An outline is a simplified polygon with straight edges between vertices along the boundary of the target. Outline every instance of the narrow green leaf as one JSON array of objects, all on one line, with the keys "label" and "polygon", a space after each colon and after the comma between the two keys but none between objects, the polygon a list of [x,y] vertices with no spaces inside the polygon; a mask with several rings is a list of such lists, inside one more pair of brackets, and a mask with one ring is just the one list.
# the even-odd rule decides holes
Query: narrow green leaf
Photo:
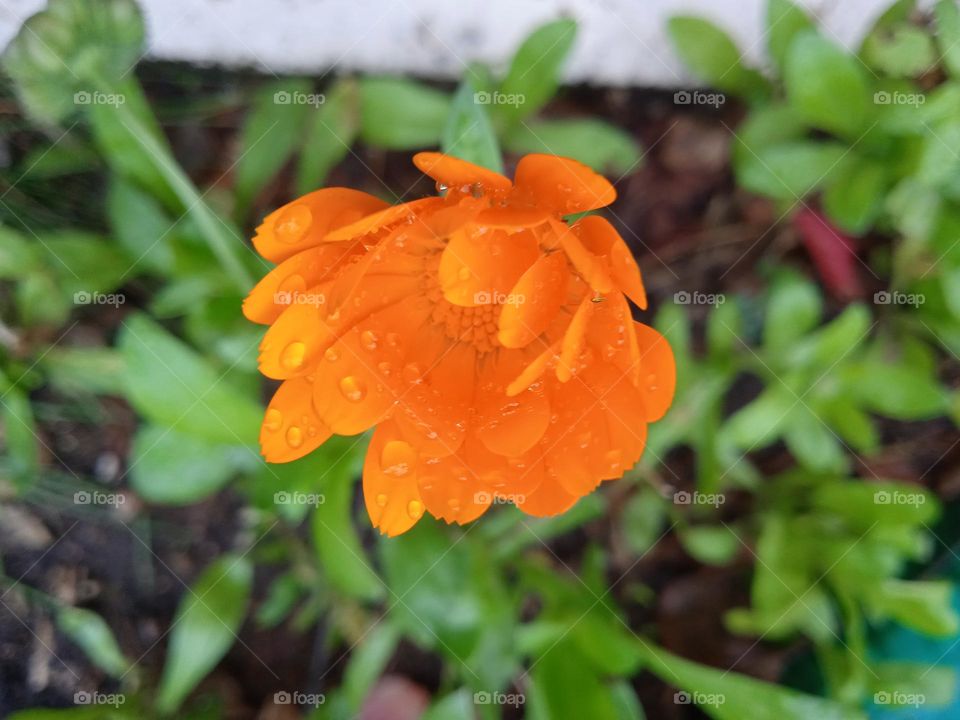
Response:
[{"label": "narrow green leaf", "polygon": [[743,65],[741,52],[729,35],[712,23],[699,17],[685,16],[673,16],[668,22],[668,32],[678,53],[689,68],[699,79],[718,89],[740,95],[751,100],[760,99],[770,92],[767,83],[760,73]]},{"label": "narrow green leaf", "polygon": [[110,628],[100,615],[94,612],[80,608],[63,608],[56,616],[57,624],[61,631],[80,647],[95,665],[113,677],[121,677],[129,667],[129,663],[122,653]]},{"label": "narrow green leaf", "polygon": [[127,253],[133,263],[131,270],[136,271],[142,268],[164,275],[171,275],[174,267],[174,255],[171,241],[175,223],[156,200],[122,177],[115,175],[110,180],[107,198],[107,214],[114,236]]},{"label": "narrow green leaf", "polygon": [[767,43],[768,51],[778,68],[782,69],[792,41],[797,35],[806,30],[813,29],[814,25],[808,15],[791,0],[768,0],[766,12]]},{"label": "narrow green leaf", "polygon": [[447,94],[411,80],[385,77],[365,77],[359,80],[361,108],[361,124],[360,133],[363,141],[373,146],[385,149],[408,150],[439,146],[450,111],[451,101]]},{"label": "narrow green leaf", "polygon": [[954,0],[939,0],[935,7],[936,29],[936,37],[942,60],[950,74],[955,78],[960,78],[960,10]]},{"label": "narrow green leaf", "polygon": [[450,114],[443,132],[442,143],[442,152],[498,172],[503,172],[503,164],[498,142],[486,109],[487,103],[483,100],[489,95],[476,91],[469,79],[464,79],[454,96]]},{"label": "narrow green leaf", "polygon": [[604,121],[592,118],[560,120],[531,120],[510,130],[505,138],[505,145],[511,152],[519,154],[534,153],[547,153],[574,158],[599,172],[622,175],[637,170],[640,166],[641,151],[638,143],[628,133]]},{"label": "narrow green leaf", "polygon": [[874,612],[893,618],[904,625],[925,634],[937,637],[953,637],[960,628],[960,620],[952,605],[953,585],[945,581],[908,581],[892,579],[884,582],[877,588],[871,600],[871,607]]},{"label": "narrow green leaf", "polygon": [[355,80],[345,79],[334,83],[326,94],[324,104],[309,117],[304,144],[297,165],[296,190],[300,194],[305,194],[321,187],[332,169],[349,153],[360,127],[360,106],[359,89]]},{"label": "narrow green leaf", "polygon": [[500,86],[499,92],[492,95],[497,113],[512,124],[535,113],[555,94],[560,82],[561,69],[573,45],[577,31],[576,21],[563,19],[543,25],[532,32],[519,47],[512,60],[507,74]]}]

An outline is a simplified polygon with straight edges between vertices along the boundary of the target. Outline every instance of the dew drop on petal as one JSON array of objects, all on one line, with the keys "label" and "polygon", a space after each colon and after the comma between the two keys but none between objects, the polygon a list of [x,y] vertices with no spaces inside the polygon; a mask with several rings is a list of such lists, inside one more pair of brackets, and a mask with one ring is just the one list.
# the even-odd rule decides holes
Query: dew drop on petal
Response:
[{"label": "dew drop on petal", "polygon": [[412,519],[417,520],[422,516],[424,508],[422,503],[417,500],[412,500],[408,503],[407,510],[408,514]]},{"label": "dew drop on petal", "polygon": [[303,342],[295,341],[288,344],[281,352],[280,357],[280,361],[283,366],[288,369],[293,370],[297,369],[303,365],[306,352],[306,346]]},{"label": "dew drop on petal", "polygon": [[385,444],[381,452],[380,463],[383,473],[399,478],[408,475],[414,467],[417,457],[416,452],[410,444],[401,440],[391,440]]},{"label": "dew drop on petal", "polygon": [[458,278],[463,281],[466,281],[470,279],[472,274],[470,269],[465,266],[459,269],[458,274]]},{"label": "dew drop on petal", "polygon": [[337,351],[331,346],[324,352],[325,359],[329,362],[335,362],[339,359],[339,355]]},{"label": "dew drop on petal", "polygon": [[421,382],[422,372],[420,366],[416,363],[409,363],[403,368],[402,373],[403,379],[407,382],[413,384]]},{"label": "dew drop on petal", "polygon": [[273,408],[267,410],[264,419],[264,428],[269,431],[275,431],[281,428],[283,420],[283,416],[280,410]]},{"label": "dew drop on petal", "polygon": [[341,392],[346,399],[352,402],[360,402],[366,397],[366,388],[363,382],[359,378],[349,375],[341,379],[339,383],[339,387]]},{"label": "dew drop on petal", "polygon": [[297,448],[301,446],[303,442],[303,434],[301,430],[298,426],[291,426],[286,433],[286,440],[289,446],[293,448]]},{"label": "dew drop on petal", "polygon": [[276,221],[274,228],[275,235],[281,242],[294,243],[300,240],[309,229],[312,222],[312,214],[308,206],[301,204],[290,207],[283,211]]},{"label": "dew drop on petal", "polygon": [[388,497],[385,493],[381,493],[376,496],[375,501],[377,505],[382,508],[385,507],[388,501]]},{"label": "dew drop on petal", "polygon": [[368,350],[372,351],[376,349],[378,344],[378,338],[376,334],[370,330],[366,330],[361,333],[360,339],[362,346]]}]

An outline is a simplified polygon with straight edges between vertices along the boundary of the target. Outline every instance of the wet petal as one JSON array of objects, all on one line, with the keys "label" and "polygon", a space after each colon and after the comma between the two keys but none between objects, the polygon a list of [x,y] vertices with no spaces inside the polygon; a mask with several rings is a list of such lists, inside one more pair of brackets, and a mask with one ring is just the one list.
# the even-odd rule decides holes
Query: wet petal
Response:
[{"label": "wet petal", "polygon": [[491,452],[507,456],[521,456],[539,442],[547,428],[550,417],[550,408],[542,381],[535,383],[513,397],[506,395],[506,389],[522,370],[524,362],[518,353],[500,350],[496,355],[485,359],[486,365],[480,369],[475,402],[476,412],[475,434]]},{"label": "wet petal", "polygon": [[421,458],[420,473],[418,480],[421,496],[427,509],[431,514],[448,522],[463,524],[473,521],[485,512],[492,504],[494,493],[490,482],[499,480],[506,467],[506,460],[491,453],[475,440],[468,439],[457,453],[441,458]]},{"label": "wet petal", "polygon": [[434,152],[420,152],[413,156],[413,162],[422,172],[448,188],[460,188],[476,184],[486,190],[493,192],[505,192],[511,189],[512,183],[509,179],[498,173],[455,157]]},{"label": "wet petal", "polygon": [[268,462],[281,463],[292,461],[304,456],[318,447],[331,436],[331,431],[318,417],[312,405],[312,384],[304,378],[297,378],[283,382],[273,397],[266,411],[259,438],[262,455]]},{"label": "wet petal", "polygon": [[592,210],[609,205],[616,199],[616,191],[606,179],[587,166],[575,160],[544,154],[531,154],[522,158],[518,164],[514,180],[517,196],[521,199],[564,215]]},{"label": "wet petal", "polygon": [[509,293],[523,274],[538,258],[539,250],[536,237],[528,232],[510,234],[494,231],[479,235],[471,225],[452,235],[442,254],[438,271],[441,287],[447,300],[456,305],[467,307],[507,304],[510,300]]},{"label": "wet petal", "polygon": [[411,221],[416,218],[426,217],[432,212],[443,208],[445,204],[442,198],[429,197],[397,205],[393,205],[329,232],[323,239],[326,242],[334,242],[358,238],[375,233],[398,223]]},{"label": "wet petal", "polygon": [[581,219],[572,227],[578,232],[584,246],[595,255],[603,258],[609,273],[616,285],[637,305],[642,309],[647,308],[647,299],[639,267],[628,246],[612,225],[604,218],[594,214]]},{"label": "wet petal", "polygon": [[539,487],[516,504],[524,513],[537,517],[548,517],[560,514],[571,508],[578,501],[579,497],[564,490],[558,479],[554,473],[547,471],[544,479]]},{"label": "wet petal", "polygon": [[601,294],[609,293],[613,288],[613,281],[608,272],[603,259],[595,255],[586,248],[577,236],[575,232],[563,223],[553,220],[552,225],[559,238],[560,244],[576,270],[592,289]]},{"label": "wet petal", "polygon": [[541,257],[522,275],[510,293],[516,302],[504,306],[500,314],[498,339],[506,348],[520,348],[530,343],[546,329],[565,300],[569,272],[565,257],[560,253],[553,253]]},{"label": "wet petal", "polygon": [[556,377],[562,382],[568,382],[576,370],[579,358],[585,342],[587,328],[595,305],[590,295],[585,295],[569,324],[562,341],[560,354],[556,370]]},{"label": "wet petal", "polygon": [[268,260],[279,262],[306,249],[320,244],[328,233],[341,227],[352,224],[364,217],[387,208],[387,203],[369,194],[345,188],[326,188],[306,195],[280,208],[267,216],[258,228],[253,243],[257,251]]},{"label": "wet petal", "polygon": [[419,467],[417,454],[411,446],[400,438],[396,426],[388,420],[377,427],[370,442],[363,469],[363,485],[364,501],[372,523],[380,532],[389,536],[396,536],[410,529],[423,515],[424,509],[417,482]]},{"label": "wet petal", "polygon": [[639,323],[634,323],[639,349],[641,370],[639,384],[644,396],[648,422],[652,422],[660,419],[671,405],[675,390],[676,380],[676,367],[673,352],[665,338],[658,332],[649,326]]}]

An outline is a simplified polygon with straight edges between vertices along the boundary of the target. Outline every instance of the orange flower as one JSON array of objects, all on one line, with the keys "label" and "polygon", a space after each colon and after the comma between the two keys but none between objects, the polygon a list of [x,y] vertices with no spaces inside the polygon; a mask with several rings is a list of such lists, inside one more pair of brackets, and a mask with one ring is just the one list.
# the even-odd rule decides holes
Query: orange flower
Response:
[{"label": "orange flower", "polygon": [[640,272],[624,241],[606,219],[591,214],[570,225],[563,216],[604,207],[616,199],[612,184],[577,161],[546,155],[528,155],[519,162],[514,180],[455,158],[423,152],[413,158],[418,168],[436,180],[442,195],[392,206],[359,191],[337,188],[315,191],[271,213],[259,227],[253,244],[263,257],[280,264],[257,285],[243,304],[248,319],[270,325],[260,348],[259,366],[264,375],[284,381],[267,408],[259,441],[268,462],[288,462],[309,453],[333,434],[354,435],[375,426],[363,472],[364,499],[373,524],[389,536],[406,532],[426,511],[449,522],[470,523],[496,501],[510,501],[532,516],[562,513],[604,480],[618,478],[642,456],[647,423],[661,418],[671,403],[675,381],[674,357],[665,339],[650,327],[633,321],[626,297],[643,309],[647,304]]}]

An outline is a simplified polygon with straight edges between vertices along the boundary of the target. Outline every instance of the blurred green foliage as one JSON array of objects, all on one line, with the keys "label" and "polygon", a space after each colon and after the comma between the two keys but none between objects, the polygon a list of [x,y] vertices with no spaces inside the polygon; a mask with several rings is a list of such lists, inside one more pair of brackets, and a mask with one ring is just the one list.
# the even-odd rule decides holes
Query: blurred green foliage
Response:
[{"label": "blurred green foliage", "polygon": [[[894,621],[935,636],[958,631],[947,584],[905,578],[908,563],[928,560],[939,501],[919,486],[849,476],[856,458],[881,450],[880,420],[918,421],[958,412],[957,396],[939,381],[936,337],[960,349],[958,164],[939,145],[959,136],[959,16],[951,2],[937,5],[935,33],[910,21],[908,3],[899,2],[880,22],[855,58],[836,47],[788,0],[769,1],[769,39],[777,80],[743,65],[738,48],[722,31],[697,18],[676,18],[669,25],[682,56],[705,81],[747,100],[751,113],[738,133],[733,165],[741,185],[790,206],[818,193],[831,220],[852,234],[875,230],[896,237],[891,290],[922,292],[931,300],[919,308],[851,306],[827,320],[820,287],[785,267],[767,272],[765,295],[714,298],[699,347],[698,316],[682,301],[663,304],[655,320],[678,356],[678,394],[668,418],[652,427],[644,465],[633,473],[626,503],[595,493],[561,517],[537,521],[505,507],[462,530],[425,519],[406,536],[369,543],[354,502],[364,438],[336,438],[294,464],[266,466],[255,449],[262,407],[254,356],[260,333],[241,319],[239,301],[263,269],[240,233],[253,203],[293,160],[297,193],[317,188],[357,142],[389,151],[436,147],[494,169],[502,167],[501,152],[554,151],[616,174],[632,171],[641,157],[633,137],[595,118],[545,119],[535,115],[552,98],[577,31],[573,21],[560,20],[536,30],[518,50],[504,78],[472,65],[453,94],[403,77],[337,78],[320,92],[304,77],[265,82],[252,97],[238,141],[232,187],[197,188],[177,162],[132,70],[142,51],[143,21],[132,0],[51,0],[48,10],[30,19],[3,59],[25,112],[72,150],[57,164],[27,157],[21,170],[65,176],[98,162],[109,173],[102,216],[107,230],[0,226],[0,278],[11,291],[5,321],[0,361],[0,404],[6,449],[1,470],[14,481],[9,498],[79,513],[65,498],[98,487],[94,481],[52,470],[39,436],[34,390],[51,387],[70,411],[95,415],[96,395],[123,396],[140,418],[127,464],[129,488],[153,506],[196,504],[230,485],[243,498],[256,539],[215,559],[184,593],[168,639],[163,670],[154,678],[128,659],[103,618],[30,589],[29,599],[54,613],[60,631],[121,687],[128,700],[118,707],[23,711],[16,718],[219,718],[219,701],[198,685],[233,646],[244,622],[267,630],[286,622],[299,633],[325,621],[329,647],[351,647],[338,683],[309,717],[318,720],[353,718],[403,639],[443,658],[442,684],[427,718],[498,717],[495,692],[537,720],[644,718],[631,681],[649,671],[718,720],[797,720],[862,717],[861,706],[893,674],[902,689],[923,686],[920,674],[869,663],[865,646],[868,627]],[[604,516],[638,559],[671,531],[694,559],[722,566],[747,553],[756,560],[749,605],[728,614],[731,631],[774,641],[809,637],[828,683],[823,698],[691,662],[668,652],[630,624],[605,549],[590,543],[573,569],[553,554],[549,541]],[[127,304],[110,347],[57,344],[87,305]],[[691,493],[663,480],[665,457],[681,447],[694,450],[696,480]],[[750,454],[781,441],[797,463],[792,471],[765,479]],[[727,523],[718,510],[731,491],[747,494],[752,510]],[[746,376],[762,388],[744,406],[729,412],[731,388]],[[916,81],[940,62],[948,78],[927,90]],[[271,571],[263,598],[254,597],[256,569]],[[917,94],[916,106],[876,100]],[[123,290],[135,282],[149,290],[131,298]]]}]

